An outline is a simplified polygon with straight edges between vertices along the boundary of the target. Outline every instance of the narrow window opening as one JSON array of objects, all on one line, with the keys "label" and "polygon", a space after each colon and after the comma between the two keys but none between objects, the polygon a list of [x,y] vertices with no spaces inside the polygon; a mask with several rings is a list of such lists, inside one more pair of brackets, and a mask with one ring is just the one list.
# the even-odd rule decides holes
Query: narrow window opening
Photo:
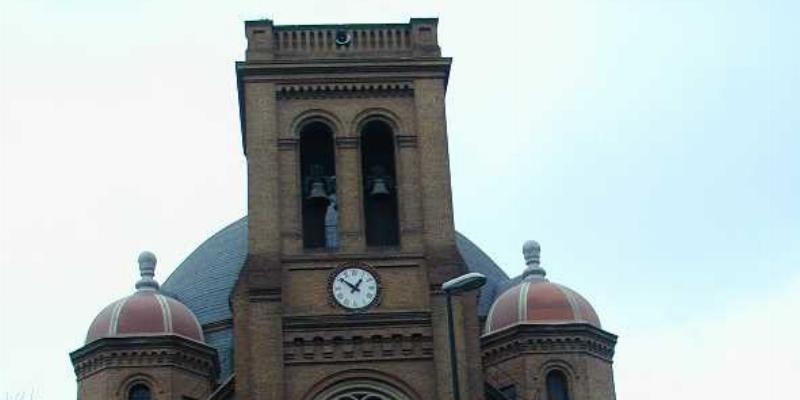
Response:
[{"label": "narrow window opening", "polygon": [[334,158],[333,133],[327,125],[319,122],[312,122],[303,127],[300,133],[300,152],[302,196],[303,243],[305,248],[338,248],[338,209],[336,195],[336,179]]},{"label": "narrow window opening", "polygon": [[362,167],[366,240],[368,246],[395,246],[399,244],[399,231],[395,165],[393,131],[385,122],[376,120],[366,123],[361,132],[362,154]]},{"label": "narrow window opening", "polygon": [[560,371],[550,371],[546,377],[547,393],[548,395],[547,400],[569,400],[568,387],[566,376]]},{"label": "narrow window opening", "polygon": [[150,389],[145,385],[141,384],[137,384],[130,388],[128,395],[128,400],[151,400],[151,394]]}]

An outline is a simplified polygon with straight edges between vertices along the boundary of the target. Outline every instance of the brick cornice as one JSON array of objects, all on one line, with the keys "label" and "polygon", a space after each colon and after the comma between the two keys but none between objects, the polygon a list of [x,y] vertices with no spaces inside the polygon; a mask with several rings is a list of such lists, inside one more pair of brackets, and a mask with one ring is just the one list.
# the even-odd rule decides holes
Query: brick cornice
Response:
[{"label": "brick cornice", "polygon": [[614,350],[617,336],[588,324],[575,323],[577,324],[544,325],[530,324],[519,324],[481,337],[481,345],[482,357],[485,365],[492,365],[499,362],[526,354],[582,353],[609,362],[613,360]]},{"label": "brick cornice", "polygon": [[416,326],[431,326],[431,316],[430,312],[419,312],[409,311],[407,312],[397,312],[346,314],[332,315],[305,315],[285,316],[283,320],[284,322],[284,328],[288,331],[296,330],[307,331],[313,331],[319,329],[341,329],[380,328],[386,326],[396,327],[401,326],[409,327]]},{"label": "brick cornice", "polygon": [[409,330],[399,335],[396,330],[391,334],[387,332],[377,332],[371,335],[365,335],[361,332],[355,331],[346,331],[334,333],[328,332],[323,332],[312,338],[289,334],[284,342],[284,359],[287,364],[351,362],[356,361],[380,361],[404,359],[429,359],[433,357],[433,339],[428,330]]},{"label": "brick cornice", "polygon": [[413,252],[407,252],[387,251],[381,248],[371,249],[366,252],[350,253],[339,252],[335,253],[323,252],[315,252],[307,251],[302,254],[288,255],[283,255],[279,260],[285,264],[300,264],[312,262],[325,262],[347,260],[363,260],[374,266],[383,266],[379,263],[383,261],[390,262],[401,262],[404,260],[414,260],[414,266],[417,260],[422,260],[426,257],[423,253]]},{"label": "brick cornice", "polygon": [[406,359],[430,359],[433,355],[433,342],[431,330],[431,313],[426,311],[405,311],[395,312],[321,315],[297,315],[284,317],[284,359],[289,364],[316,363],[325,362],[378,361]]},{"label": "brick cornice", "polygon": [[216,350],[208,345],[174,335],[155,335],[153,336],[119,337],[101,338],[86,345],[70,354],[76,376],[80,380],[107,369],[114,368],[143,367],[172,367],[182,369],[215,380],[219,372]]},{"label": "brick cornice", "polygon": [[[452,59],[441,57],[419,59],[386,59],[357,61],[350,60],[277,61],[268,63],[244,62],[237,62],[236,67],[237,73],[242,80],[251,81],[254,77],[258,80],[271,80],[275,78],[284,81],[294,75],[317,75],[322,74],[329,76],[340,74],[344,77],[358,76],[360,81],[365,75],[372,76],[379,76],[378,74],[393,76],[405,76],[411,78],[437,77],[446,79],[449,74]],[[304,76],[302,80],[307,81]]]},{"label": "brick cornice", "polygon": [[262,289],[252,289],[248,291],[248,297],[249,301],[254,302],[279,302],[281,299],[281,295],[282,291],[278,288],[264,288]]},{"label": "brick cornice", "polygon": [[386,97],[408,97],[413,96],[413,87],[411,83],[407,82],[357,82],[355,83],[332,83],[279,85],[276,89],[276,95],[278,99],[306,99],[339,98],[363,98]]}]

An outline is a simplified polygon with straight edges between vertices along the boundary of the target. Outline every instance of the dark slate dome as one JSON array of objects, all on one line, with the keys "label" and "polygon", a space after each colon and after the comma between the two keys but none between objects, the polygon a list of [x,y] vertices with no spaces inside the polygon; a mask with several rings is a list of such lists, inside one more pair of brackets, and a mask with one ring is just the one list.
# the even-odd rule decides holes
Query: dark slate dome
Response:
[{"label": "dark slate dome", "polygon": [[[224,380],[232,371],[233,337],[229,297],[247,254],[248,217],[243,217],[210,237],[184,260],[161,287],[162,291],[178,299],[190,309],[198,319],[204,330],[206,343],[216,348],[220,359],[221,373],[220,378]],[[494,300],[508,284],[509,278],[484,252],[463,235],[457,232],[456,241],[458,249],[470,272],[479,272],[487,276],[487,283],[481,290],[479,302],[479,317],[485,318]]]}]

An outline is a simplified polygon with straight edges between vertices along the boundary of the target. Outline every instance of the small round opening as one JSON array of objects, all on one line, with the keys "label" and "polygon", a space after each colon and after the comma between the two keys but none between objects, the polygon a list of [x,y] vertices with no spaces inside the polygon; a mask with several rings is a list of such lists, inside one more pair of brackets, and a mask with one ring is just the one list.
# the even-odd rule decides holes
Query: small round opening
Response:
[{"label": "small round opening", "polygon": [[347,31],[343,30],[338,30],[336,33],[335,42],[337,46],[349,46],[351,42],[352,38],[350,34]]}]

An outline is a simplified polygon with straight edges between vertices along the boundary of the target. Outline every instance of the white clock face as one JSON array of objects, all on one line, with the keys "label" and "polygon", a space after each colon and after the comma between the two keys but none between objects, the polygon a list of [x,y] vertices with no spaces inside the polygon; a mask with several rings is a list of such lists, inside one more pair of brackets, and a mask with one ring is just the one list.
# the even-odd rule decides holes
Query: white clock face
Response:
[{"label": "white clock face", "polygon": [[370,272],[362,268],[354,267],[349,268],[344,268],[333,276],[333,280],[331,284],[332,296],[339,305],[347,309],[354,310],[366,308],[374,303],[378,295],[379,286],[375,276]]}]

